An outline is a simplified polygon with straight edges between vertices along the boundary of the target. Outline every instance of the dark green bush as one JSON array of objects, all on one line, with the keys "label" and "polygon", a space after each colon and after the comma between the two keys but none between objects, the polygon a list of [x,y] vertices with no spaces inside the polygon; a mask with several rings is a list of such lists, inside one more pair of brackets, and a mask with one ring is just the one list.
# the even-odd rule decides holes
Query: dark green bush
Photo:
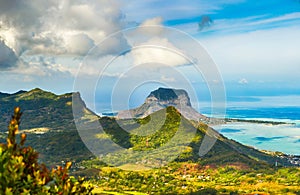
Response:
[{"label": "dark green bush", "polygon": [[20,143],[17,143],[16,138],[19,128],[21,115],[20,108],[16,107],[14,113],[8,127],[8,136],[5,143],[0,143],[0,194],[12,195],[15,194],[59,194],[63,195],[68,194],[91,194],[92,188],[93,187],[84,185],[84,179],[80,178],[78,180],[68,175],[68,171],[72,164],[68,162],[65,167],[57,166],[57,169],[48,170],[45,165],[38,163],[38,154],[34,149],[29,146],[25,148],[24,144],[26,140],[26,134],[20,134]]}]

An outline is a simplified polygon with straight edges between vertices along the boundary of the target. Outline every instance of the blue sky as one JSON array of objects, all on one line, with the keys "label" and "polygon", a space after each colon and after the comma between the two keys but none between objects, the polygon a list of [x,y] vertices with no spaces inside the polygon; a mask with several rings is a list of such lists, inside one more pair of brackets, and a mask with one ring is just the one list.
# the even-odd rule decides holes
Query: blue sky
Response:
[{"label": "blue sky", "polygon": [[[188,66],[186,60],[171,52],[176,50],[188,56],[190,51],[182,51],[189,46],[184,44],[184,37],[189,36],[200,44],[210,56],[217,67],[222,79],[213,82],[224,82],[228,96],[283,95],[300,94],[300,57],[299,53],[300,39],[300,2],[296,0],[274,0],[270,1],[252,0],[218,0],[214,1],[200,0],[187,1],[183,0],[162,1],[158,0],[150,0],[144,1],[136,0],[120,1],[116,0],[60,1],[54,0],[37,2],[33,0],[16,2],[8,0],[1,0],[0,5],[0,92],[15,92],[22,89],[28,90],[37,87],[57,93],[73,92],[78,74],[87,79],[82,81],[81,86],[89,86],[91,77],[96,80],[102,77],[105,85],[101,91],[98,83],[89,90],[99,89],[95,94],[109,94],[116,82],[122,80],[123,84],[135,82],[134,74],[124,79],[129,70],[141,74],[145,73],[144,79],[149,83],[145,87],[150,90],[160,85],[164,85],[179,88],[184,86],[179,78],[174,77],[168,69],[176,71],[183,75],[189,82],[192,90],[208,92],[206,80]],[[146,30],[142,28],[149,25],[170,27],[183,32],[177,39],[159,30]],[[89,62],[92,66],[81,66],[86,60],[86,55],[92,48],[96,48],[97,54],[96,62]],[[131,67],[138,64],[147,63],[153,59],[157,59],[157,63],[167,64],[168,70],[149,63],[138,70]],[[153,45],[159,45],[169,49],[169,53],[158,49],[145,48],[135,49],[144,44]],[[99,70],[103,70],[103,62],[115,58],[114,62],[99,75]],[[127,33],[113,34],[128,28],[137,28]],[[143,81],[139,79],[135,87],[143,87]],[[150,77],[158,85],[149,84]],[[205,24],[202,29],[198,27],[201,21]],[[119,50],[126,51],[123,55],[118,54]],[[92,97],[85,96],[88,101],[92,101]]]}]

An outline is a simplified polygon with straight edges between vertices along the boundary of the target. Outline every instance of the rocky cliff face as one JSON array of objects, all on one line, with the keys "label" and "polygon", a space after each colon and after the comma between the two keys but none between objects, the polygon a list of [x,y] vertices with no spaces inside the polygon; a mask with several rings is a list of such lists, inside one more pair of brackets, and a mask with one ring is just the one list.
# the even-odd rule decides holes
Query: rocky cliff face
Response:
[{"label": "rocky cliff face", "polygon": [[159,88],[158,90],[152,91],[145,101],[144,104],[137,108],[125,111],[120,111],[117,116],[117,118],[125,119],[128,118],[142,118],[147,116],[157,111],[165,108],[171,106],[175,107],[182,115],[188,119],[198,121],[208,121],[207,117],[206,117],[199,113],[194,109],[192,108],[191,104],[190,99],[186,91],[181,89]]},{"label": "rocky cliff face", "polygon": [[186,91],[185,90],[177,89],[160,88],[156,90],[151,92],[149,96],[147,98],[145,102],[146,103],[150,103],[155,102],[160,104],[164,106],[174,106],[178,105],[187,106],[191,106],[190,99]]}]

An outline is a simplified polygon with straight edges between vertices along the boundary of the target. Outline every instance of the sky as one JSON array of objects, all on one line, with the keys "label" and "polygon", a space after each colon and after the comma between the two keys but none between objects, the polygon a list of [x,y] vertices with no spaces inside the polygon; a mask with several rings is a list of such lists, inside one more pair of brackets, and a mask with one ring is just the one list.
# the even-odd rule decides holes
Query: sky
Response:
[{"label": "sky", "polygon": [[186,88],[195,98],[201,96],[206,98],[215,91],[222,90],[214,95],[218,98],[225,90],[226,96],[287,95],[300,95],[300,57],[299,53],[300,39],[300,0],[274,0],[270,1],[252,0],[194,0],[190,1],[180,0],[149,0],[145,1],[135,0],[61,0],[20,1],[14,0],[0,0],[0,91],[12,93],[21,90],[29,90],[37,87],[60,94],[72,91],[80,91],[87,102],[92,102],[96,95],[96,100],[125,99],[134,100],[149,93],[148,91],[160,86]]}]

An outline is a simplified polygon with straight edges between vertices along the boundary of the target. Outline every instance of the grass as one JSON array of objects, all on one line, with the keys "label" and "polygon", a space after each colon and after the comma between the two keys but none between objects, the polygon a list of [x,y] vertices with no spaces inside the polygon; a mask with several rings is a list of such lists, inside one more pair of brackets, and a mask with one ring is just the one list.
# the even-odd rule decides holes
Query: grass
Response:
[{"label": "grass", "polygon": [[95,189],[91,192],[94,194],[112,195],[148,195],[145,193],[133,191],[116,192],[112,191],[108,191],[102,190],[99,188],[93,188]]},{"label": "grass", "polygon": [[[167,166],[150,170],[136,171],[128,171],[110,167],[106,167],[100,168],[100,178],[93,180],[92,183],[98,187],[95,192],[101,192],[123,194],[134,194],[131,192],[136,192],[156,194],[164,194],[168,193],[181,194],[187,194],[205,189],[216,189],[219,194],[228,194],[232,193],[245,194],[292,194],[299,195],[300,191],[300,168],[281,168],[270,170],[266,170],[240,169],[235,166],[230,166],[211,168],[207,168],[196,163],[183,163],[173,162]],[[131,168],[131,165],[126,165]]]},{"label": "grass", "polygon": [[150,170],[150,168],[143,165],[137,164],[139,165],[133,164],[125,164],[123,165],[116,168],[118,168],[124,170],[128,170],[143,171]]}]

